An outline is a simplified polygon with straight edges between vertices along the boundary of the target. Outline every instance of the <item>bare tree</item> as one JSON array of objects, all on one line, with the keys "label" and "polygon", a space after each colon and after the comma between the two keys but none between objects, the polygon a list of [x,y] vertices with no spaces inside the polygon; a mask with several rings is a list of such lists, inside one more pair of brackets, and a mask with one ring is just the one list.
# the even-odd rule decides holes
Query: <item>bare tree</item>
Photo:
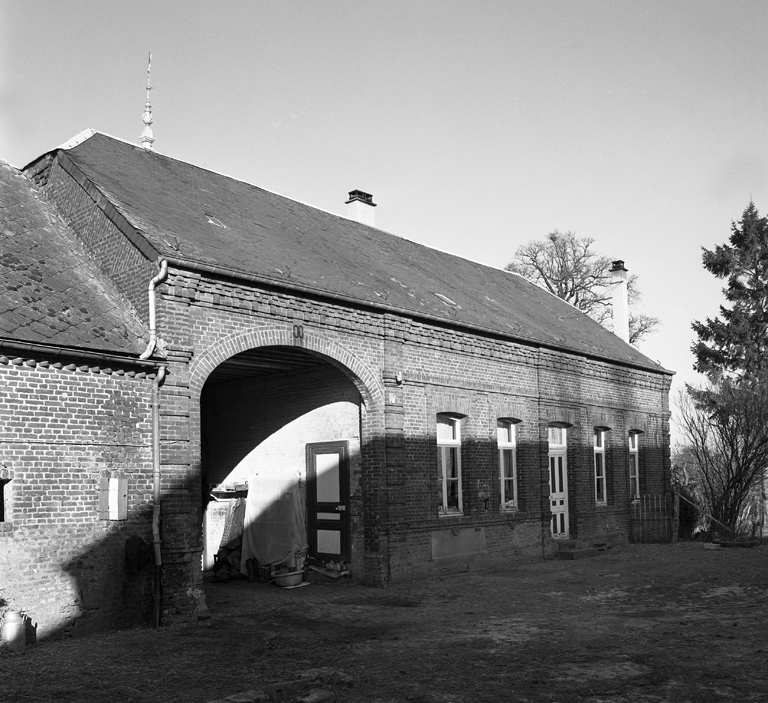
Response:
[{"label": "bare tree", "polygon": [[768,387],[765,382],[722,379],[702,387],[687,386],[677,393],[677,422],[682,435],[682,445],[677,452],[677,461],[691,479],[690,484],[709,513],[717,520],[734,530],[743,529],[747,522],[755,522],[759,508],[761,481],[768,462]]},{"label": "bare tree", "polygon": [[[518,248],[513,261],[506,266],[506,270],[516,273],[546,289],[558,297],[570,303],[606,327],[612,328],[611,287],[609,270],[611,262],[610,258],[599,254],[592,249],[593,239],[586,237],[577,237],[575,233],[555,230],[542,241],[532,241]],[[630,275],[628,283],[630,343],[637,343],[660,326],[660,320],[634,309],[641,298],[637,275]]]}]

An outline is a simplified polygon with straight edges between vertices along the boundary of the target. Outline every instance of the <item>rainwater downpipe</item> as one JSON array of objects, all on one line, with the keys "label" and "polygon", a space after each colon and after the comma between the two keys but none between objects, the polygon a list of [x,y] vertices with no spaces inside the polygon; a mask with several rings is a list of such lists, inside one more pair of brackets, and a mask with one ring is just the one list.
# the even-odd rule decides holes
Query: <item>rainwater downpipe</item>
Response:
[{"label": "rainwater downpipe", "polygon": [[160,393],[159,389],[165,376],[166,370],[165,366],[159,366],[152,388],[152,448],[153,470],[153,503],[152,526],[154,557],[153,620],[153,627],[158,628],[160,624],[162,587],[162,546],[160,526],[161,510],[160,467]]},{"label": "rainwater downpipe", "polygon": [[[160,463],[160,390],[166,371],[165,366],[159,366],[152,388],[152,450],[153,472],[153,509],[152,524],[154,559],[153,620],[153,627],[157,628],[160,624],[162,585],[162,556],[161,551],[162,545],[160,527],[161,506]],[[167,261],[163,259],[159,261],[160,271],[149,283],[148,290],[149,316],[149,330],[150,336],[146,350],[141,354],[140,359],[148,359],[155,350],[157,342],[155,288],[167,278]]]},{"label": "rainwater downpipe", "polygon": [[162,258],[158,263],[160,267],[159,273],[150,280],[148,288],[149,322],[149,332],[150,336],[147,347],[139,358],[143,360],[149,358],[153,353],[155,349],[157,340],[155,298],[155,288],[167,278],[168,261]]}]

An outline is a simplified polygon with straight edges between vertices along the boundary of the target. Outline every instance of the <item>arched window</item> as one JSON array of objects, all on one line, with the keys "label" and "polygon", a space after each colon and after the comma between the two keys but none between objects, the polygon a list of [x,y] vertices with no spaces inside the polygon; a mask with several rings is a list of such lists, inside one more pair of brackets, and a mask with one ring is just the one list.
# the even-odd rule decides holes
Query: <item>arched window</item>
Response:
[{"label": "arched window", "polygon": [[442,494],[442,499],[440,509],[440,514],[461,514],[463,510],[461,466],[461,416],[441,412],[437,417],[437,441],[438,467],[440,475]]}]

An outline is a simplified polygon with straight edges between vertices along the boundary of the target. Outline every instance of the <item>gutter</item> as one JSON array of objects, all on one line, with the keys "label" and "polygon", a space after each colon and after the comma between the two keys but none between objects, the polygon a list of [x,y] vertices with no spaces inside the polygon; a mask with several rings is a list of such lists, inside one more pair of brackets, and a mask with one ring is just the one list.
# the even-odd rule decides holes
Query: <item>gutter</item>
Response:
[{"label": "gutter", "polygon": [[32,343],[4,338],[0,338],[0,348],[11,349],[16,351],[60,357],[90,359],[117,364],[125,364],[157,368],[158,362],[144,361],[140,358],[119,355],[105,352],[87,351],[63,347],[55,345],[40,343]]},{"label": "gutter", "polygon": [[609,358],[574,350],[566,350],[554,344],[549,344],[519,336],[507,335],[494,329],[450,319],[445,319],[427,312],[416,312],[395,306],[360,300],[341,293],[332,293],[296,284],[289,284],[266,277],[217,266],[167,256],[163,256],[158,262],[162,261],[180,268],[222,276],[313,295],[321,298],[341,301],[352,305],[372,308],[418,320],[424,319],[441,324],[464,329],[475,333],[479,331],[497,338],[506,339],[532,346],[554,350],[606,362],[618,364],[651,372],[674,376],[675,372],[665,369],[661,366],[657,369],[629,361]]}]

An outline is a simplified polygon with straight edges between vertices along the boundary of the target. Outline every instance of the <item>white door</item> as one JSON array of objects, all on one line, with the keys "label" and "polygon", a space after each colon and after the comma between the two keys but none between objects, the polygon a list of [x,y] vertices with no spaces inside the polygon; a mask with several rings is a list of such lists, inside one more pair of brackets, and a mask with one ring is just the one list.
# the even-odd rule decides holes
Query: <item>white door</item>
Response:
[{"label": "white door", "polygon": [[567,459],[565,450],[549,450],[550,507],[552,515],[551,524],[551,533],[554,538],[566,539],[569,535],[567,477]]}]

